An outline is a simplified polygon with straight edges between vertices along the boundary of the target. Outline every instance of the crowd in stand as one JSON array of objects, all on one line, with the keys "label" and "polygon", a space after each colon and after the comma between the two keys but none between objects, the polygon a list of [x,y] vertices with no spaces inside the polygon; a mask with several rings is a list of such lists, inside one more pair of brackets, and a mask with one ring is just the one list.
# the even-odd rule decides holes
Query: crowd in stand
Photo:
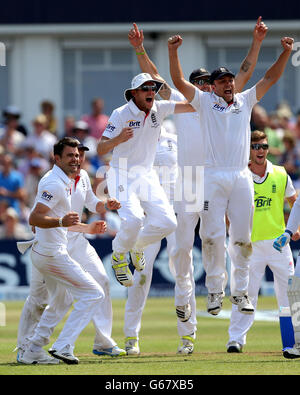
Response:
[{"label": "crowd in stand", "polygon": [[[22,113],[16,106],[9,106],[2,111],[2,118],[0,126],[0,239],[31,239],[33,235],[28,223],[29,212],[33,206],[39,180],[53,166],[53,156],[52,151],[54,143],[63,136],[73,136],[89,147],[84,167],[90,175],[94,191],[98,193],[97,188],[101,179],[98,169],[109,164],[110,156],[98,157],[97,152],[97,144],[107,124],[108,116],[103,113],[104,101],[100,98],[96,98],[92,101],[90,114],[85,114],[78,120],[71,116],[66,116],[64,122],[64,132],[60,134],[55,113],[55,105],[49,101],[43,101],[40,105],[40,112],[32,121],[31,125],[22,125]],[[255,105],[252,113],[251,130],[261,130],[267,134],[270,148],[270,154],[268,158],[275,164],[283,165],[286,169],[292,180],[296,189],[300,191],[300,111],[296,114],[292,112],[288,103],[282,103],[273,112],[269,113],[259,104]],[[114,237],[121,224],[117,214],[112,212],[107,212],[105,219],[108,225],[108,233],[99,237]],[[86,212],[83,221],[89,222],[100,218]]]},{"label": "crowd in stand", "polygon": [[[30,211],[33,206],[39,180],[53,166],[53,145],[61,138],[65,136],[75,137],[90,148],[86,153],[86,160],[84,167],[89,173],[95,193],[100,180],[97,174],[98,169],[108,164],[110,159],[108,155],[102,158],[97,155],[97,142],[100,138],[107,124],[108,116],[103,113],[103,100],[99,97],[91,102],[91,113],[82,115],[77,121],[72,115],[65,118],[63,134],[58,131],[58,124],[55,114],[55,105],[49,101],[43,101],[40,105],[40,112],[32,121],[31,125],[22,125],[22,112],[15,106],[9,106],[2,111],[2,118],[0,126],[0,239],[30,239],[34,236],[28,224],[28,219]],[[105,219],[108,226],[108,232],[98,237],[114,237],[120,225],[120,220],[117,214],[113,212],[108,212],[100,219]],[[89,222],[100,218],[86,212],[82,221]]]}]

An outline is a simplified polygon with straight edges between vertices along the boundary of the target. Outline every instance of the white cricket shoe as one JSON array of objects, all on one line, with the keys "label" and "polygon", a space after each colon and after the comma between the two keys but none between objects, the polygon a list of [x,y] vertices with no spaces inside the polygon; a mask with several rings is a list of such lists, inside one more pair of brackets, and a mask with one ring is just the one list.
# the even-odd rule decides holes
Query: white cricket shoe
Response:
[{"label": "white cricket shoe", "polygon": [[127,355],[138,355],[140,354],[140,350],[138,340],[136,337],[127,337],[125,340],[125,348]]},{"label": "white cricket shoe", "polygon": [[300,358],[300,344],[298,343],[297,343],[291,348],[285,348],[283,351],[283,356],[288,359],[293,359]]},{"label": "white cricket shoe", "polygon": [[195,339],[191,336],[183,336],[181,337],[182,343],[183,344],[178,347],[177,354],[186,355],[192,354],[194,350],[194,343]]},{"label": "white cricket shoe", "polygon": [[242,351],[243,346],[239,343],[235,341],[230,341],[232,342],[228,342],[227,347],[227,352],[230,353],[241,353]]},{"label": "white cricket shoe", "polygon": [[130,252],[131,260],[133,265],[137,271],[142,271],[144,268],[146,263],[144,253],[143,251],[139,251],[131,250]]},{"label": "white cricket shoe", "polygon": [[182,306],[176,306],[176,312],[178,319],[182,322],[187,322],[191,316],[192,311],[191,310],[191,305],[189,304]]},{"label": "white cricket shoe", "polygon": [[128,265],[128,263],[126,259],[126,254],[124,253],[119,253],[113,252],[111,260],[113,271],[114,269],[115,276],[118,282],[122,285],[126,287],[132,286],[133,284],[133,277]]},{"label": "white cricket shoe", "polygon": [[254,308],[250,300],[249,299],[248,295],[244,295],[240,296],[232,296],[230,297],[230,301],[234,304],[238,306],[239,313],[240,312],[244,314],[253,314],[254,312]]},{"label": "white cricket shoe", "polygon": [[213,315],[217,315],[221,311],[223,303],[224,293],[225,292],[220,292],[222,293],[209,293],[207,299],[207,312]]},{"label": "white cricket shoe", "polygon": [[59,350],[52,348],[47,351],[54,357],[60,360],[61,360],[67,364],[77,364],[79,363],[79,359],[78,358],[74,356],[72,348],[70,345],[66,345],[63,349]]},{"label": "white cricket shoe", "polygon": [[18,350],[17,361],[19,363],[30,365],[33,364],[48,365],[59,364],[59,360],[55,358],[49,356],[44,349],[39,350],[41,351],[34,352],[29,349],[24,350]]},{"label": "white cricket shoe", "polygon": [[120,348],[117,345],[113,346],[114,347],[103,349],[104,348],[95,347],[93,350],[93,354],[100,356],[103,356],[107,355],[112,357],[123,356],[127,355],[126,351]]}]

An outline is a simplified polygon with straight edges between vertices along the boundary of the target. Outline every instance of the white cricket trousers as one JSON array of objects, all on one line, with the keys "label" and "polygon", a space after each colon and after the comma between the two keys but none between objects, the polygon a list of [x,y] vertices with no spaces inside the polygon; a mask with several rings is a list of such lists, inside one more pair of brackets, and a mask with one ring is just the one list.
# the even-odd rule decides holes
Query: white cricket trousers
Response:
[{"label": "white cricket trousers", "polygon": [[201,220],[200,235],[202,242],[202,255],[203,263],[206,274],[206,285],[209,293],[217,293],[224,292],[227,283],[226,260],[226,231],[225,215],[226,213],[230,222],[228,251],[232,264],[231,295],[238,296],[246,294],[248,289],[249,273],[249,258],[252,251],[251,242],[251,238],[254,204],[254,190],[252,177],[248,168],[242,170],[215,168],[205,168],[204,185],[204,209],[201,215]]},{"label": "white cricket trousers", "polygon": [[[133,286],[128,288],[128,296],[125,308],[124,331],[125,337],[135,337],[139,340],[139,334],[141,327],[142,314],[144,309],[151,285],[153,270],[153,266],[156,258],[161,246],[161,242],[158,242],[147,247],[146,248],[144,254],[145,254],[146,266],[142,272],[134,271],[134,275],[133,277],[134,281]],[[175,276],[174,266],[173,258],[176,246],[176,241],[175,234],[173,233],[167,237],[167,249],[169,260],[169,265],[171,273]],[[194,328],[190,329],[191,322],[184,323],[177,319],[177,326],[179,335],[182,336],[193,333]]]},{"label": "white cricket trousers", "polygon": [[195,236],[195,228],[199,220],[200,212],[186,212],[186,201],[176,202],[177,221],[178,225],[175,233],[176,241],[176,248],[174,258],[174,267],[176,275],[175,292],[175,306],[183,306],[187,304],[191,304],[192,313],[190,319],[186,322],[180,322],[179,335],[184,336],[190,335],[197,332],[195,286],[193,263],[193,248]]},{"label": "white cricket trousers", "polygon": [[[258,241],[253,243],[253,252],[250,259],[249,284],[248,290],[250,299],[255,309],[256,309],[259,291],[266,267],[269,266],[274,275],[274,286],[278,307],[288,307],[289,303],[287,295],[288,277],[294,275],[294,262],[292,253],[289,245],[285,246],[280,254],[273,246],[274,240],[268,240]],[[236,341],[242,345],[246,344],[246,336],[254,321],[254,314],[250,315],[246,315],[239,312],[236,305],[232,305],[232,311],[229,329],[229,341]]]},{"label": "white cricket trousers", "polygon": [[59,336],[52,347],[59,350],[68,345],[73,349],[77,338],[81,332],[91,320],[104,298],[104,293],[101,287],[92,277],[89,273],[85,272],[77,262],[70,257],[65,247],[61,247],[56,250],[44,248],[36,241],[32,248],[31,255],[32,263],[43,276],[49,295],[49,303],[44,312],[40,320],[30,341],[39,346],[45,346],[49,341],[54,329],[67,313],[70,307],[70,293],[72,298],[77,300]]},{"label": "white cricket trousers", "polygon": [[[72,259],[76,260],[85,271],[91,274],[104,291],[104,299],[92,319],[94,325],[96,330],[94,345],[103,348],[111,348],[117,343],[111,338],[113,313],[110,295],[109,280],[104,268],[103,264],[96,251],[82,234],[78,233],[76,236],[70,239],[68,245],[68,252]],[[32,264],[32,272],[30,284],[30,292],[25,302],[20,319],[18,333],[18,347],[22,347],[32,335],[41,317],[44,310],[48,303],[48,291],[42,274]],[[64,301],[70,308],[73,302],[73,298],[70,293],[70,298],[66,297]]]},{"label": "white cricket trousers", "polygon": [[121,225],[117,234],[112,243],[113,250],[120,253],[125,253],[133,249],[142,250],[147,246],[161,240],[170,234],[175,231],[177,223],[175,214],[165,192],[159,182],[159,179],[154,169],[146,173],[132,174],[118,169],[110,168],[107,174],[107,183],[110,196],[117,198],[121,202],[121,207],[118,211],[121,221]]}]

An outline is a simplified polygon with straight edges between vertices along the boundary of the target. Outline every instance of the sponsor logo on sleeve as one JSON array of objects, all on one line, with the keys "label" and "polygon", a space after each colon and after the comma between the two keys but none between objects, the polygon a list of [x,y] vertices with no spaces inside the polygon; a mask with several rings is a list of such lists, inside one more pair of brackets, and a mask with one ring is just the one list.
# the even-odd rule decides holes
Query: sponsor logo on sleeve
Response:
[{"label": "sponsor logo on sleeve", "polygon": [[49,202],[50,202],[53,197],[53,195],[49,192],[45,190],[45,191],[42,192],[41,198]]},{"label": "sponsor logo on sleeve", "polygon": [[106,127],[105,131],[110,132],[108,133],[113,133],[116,128],[111,122],[109,122]]}]

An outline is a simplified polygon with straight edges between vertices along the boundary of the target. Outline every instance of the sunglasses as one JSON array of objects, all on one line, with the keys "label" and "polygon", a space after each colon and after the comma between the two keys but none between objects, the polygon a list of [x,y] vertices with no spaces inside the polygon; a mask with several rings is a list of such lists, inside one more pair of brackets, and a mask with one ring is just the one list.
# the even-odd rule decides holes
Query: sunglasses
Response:
[{"label": "sunglasses", "polygon": [[267,144],[262,144],[254,143],[256,144],[251,144],[251,148],[255,150],[259,150],[261,147],[263,150],[267,150],[269,147],[269,145]]},{"label": "sunglasses", "polygon": [[209,80],[200,79],[198,80],[194,80],[193,83],[196,83],[201,86],[202,86],[206,85],[204,84],[211,85]]},{"label": "sunglasses", "polygon": [[152,91],[155,92],[157,91],[157,87],[152,85],[145,85],[138,88],[138,90],[140,90],[144,92]]}]

